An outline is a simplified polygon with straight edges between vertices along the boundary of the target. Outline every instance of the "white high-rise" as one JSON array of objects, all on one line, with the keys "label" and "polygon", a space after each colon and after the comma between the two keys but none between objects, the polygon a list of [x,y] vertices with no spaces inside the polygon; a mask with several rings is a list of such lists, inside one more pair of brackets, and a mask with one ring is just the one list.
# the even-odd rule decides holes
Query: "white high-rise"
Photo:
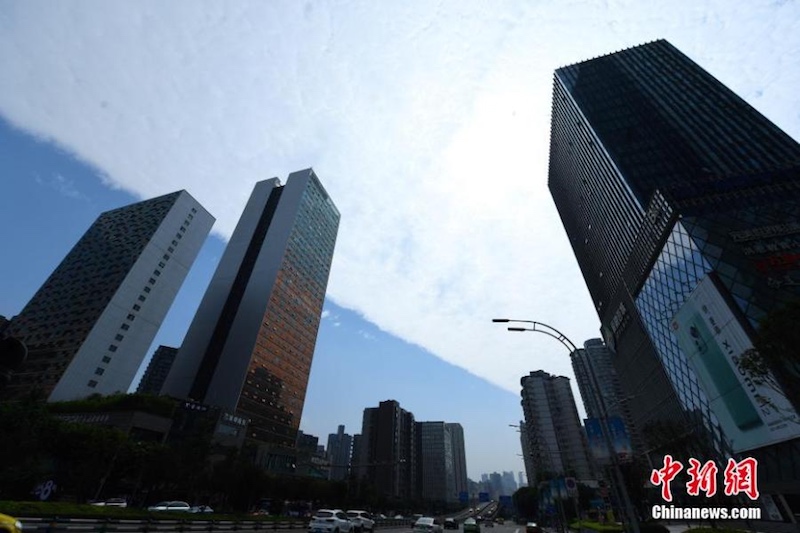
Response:
[{"label": "white high-rise", "polygon": [[569,475],[586,480],[593,478],[593,469],[588,453],[585,432],[579,420],[578,413],[569,378],[551,375],[540,370],[531,373],[521,379],[521,402],[525,418],[525,434],[528,443],[526,452],[531,459],[526,464],[529,485],[533,486],[540,481],[554,475]]},{"label": "white high-rise", "polygon": [[128,391],[158,330],[215,220],[187,191],[179,191],[102,213],[82,237],[11,324],[9,333],[25,342],[28,347],[28,356],[3,393],[3,398],[18,398],[31,394],[40,394],[52,402],[79,399],[97,393],[104,395]]}]

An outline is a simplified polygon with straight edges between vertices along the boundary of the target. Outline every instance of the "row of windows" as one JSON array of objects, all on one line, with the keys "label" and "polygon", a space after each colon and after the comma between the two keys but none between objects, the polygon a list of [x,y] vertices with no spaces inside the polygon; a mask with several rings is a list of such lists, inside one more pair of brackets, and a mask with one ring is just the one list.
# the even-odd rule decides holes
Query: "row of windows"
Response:
[{"label": "row of windows", "polygon": [[[168,253],[163,255],[161,260],[158,264],[158,268],[154,269],[152,276],[148,280],[147,284],[142,289],[142,294],[138,295],[137,302],[145,302],[148,294],[152,293],[152,288],[162,273],[161,269],[166,268],[166,262],[170,260],[171,254],[179,244],[178,240],[182,239],[183,234],[193,218],[193,213],[196,213],[196,209],[192,207],[191,212],[187,216],[168,249]],[[137,316],[130,312],[126,317],[126,321],[120,325],[120,331],[125,332],[130,330],[130,323],[134,321]],[[103,376],[107,368],[103,366],[97,366],[94,373],[97,376]],[[90,388],[96,388],[99,382],[95,379],[91,379],[86,385]],[[110,355],[104,355],[101,360],[101,364],[108,364],[112,361]],[[118,344],[111,344],[108,348],[108,352],[115,353],[118,349]],[[115,335],[115,342],[120,342],[124,340],[124,333],[119,333]],[[137,303],[132,306],[133,312],[139,312],[141,309],[141,305]]]}]

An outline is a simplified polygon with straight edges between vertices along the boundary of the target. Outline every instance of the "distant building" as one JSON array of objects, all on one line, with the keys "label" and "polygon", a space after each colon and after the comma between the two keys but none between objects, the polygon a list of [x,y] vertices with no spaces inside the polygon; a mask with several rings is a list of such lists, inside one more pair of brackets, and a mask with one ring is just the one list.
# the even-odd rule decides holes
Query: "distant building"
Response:
[{"label": "distant building", "polygon": [[594,473],[587,447],[587,439],[579,418],[575,401],[568,378],[561,376],[554,376],[538,369],[521,379],[522,393],[522,405],[525,418],[525,434],[528,440],[527,448],[531,458],[532,471],[528,472],[528,484],[536,483],[549,477],[561,475],[570,475],[583,480],[593,479]]},{"label": "distant building", "polygon": [[363,471],[367,480],[384,496],[409,500],[417,497],[417,465],[414,415],[400,407],[399,403],[394,400],[381,401],[378,407],[364,410],[359,452],[361,461],[359,468]]},{"label": "distant building", "polygon": [[180,191],[102,213],[43,284],[19,315],[13,318],[7,333],[22,340],[28,347],[27,360],[14,372],[12,380],[2,394],[4,399],[17,399],[36,393],[51,401],[75,400],[96,394],[106,395],[127,392],[161,324],[214,222],[213,218],[187,191]]},{"label": "distant building", "polygon": [[222,257],[161,392],[179,398],[189,398],[232,410],[249,421],[248,438],[254,461],[268,471],[291,472],[295,459],[294,452],[339,223],[340,215],[313,170],[307,169],[290,174],[285,186],[276,178],[257,183]]},{"label": "distant building", "polygon": [[518,487],[521,488],[526,486],[526,483],[525,478],[523,472],[519,471],[521,472],[518,472]]},{"label": "distant building", "polygon": [[507,472],[503,471],[502,474],[502,489],[501,494],[506,495],[512,495],[516,492],[517,488],[517,483],[514,476],[514,473],[509,471]]},{"label": "distant building", "polygon": [[342,480],[347,479],[349,474],[351,461],[352,443],[352,437],[345,433],[345,425],[339,425],[336,434],[329,434],[327,447],[328,449],[328,458],[330,465],[329,479],[334,480]]},{"label": "distant building", "polygon": [[137,388],[137,393],[158,395],[159,394],[177,354],[178,348],[160,345],[156,350]]}]

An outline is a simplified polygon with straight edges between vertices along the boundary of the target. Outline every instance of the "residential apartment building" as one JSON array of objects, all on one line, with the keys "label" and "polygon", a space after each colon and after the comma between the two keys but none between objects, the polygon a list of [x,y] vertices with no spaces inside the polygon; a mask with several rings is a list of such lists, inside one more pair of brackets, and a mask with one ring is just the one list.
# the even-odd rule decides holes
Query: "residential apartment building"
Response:
[{"label": "residential apartment building", "polygon": [[524,434],[527,438],[527,448],[530,458],[531,469],[528,473],[529,484],[560,475],[569,475],[584,480],[594,479],[594,471],[588,454],[586,437],[578,416],[577,406],[570,385],[569,378],[551,375],[539,369],[521,379],[521,403],[525,419]]},{"label": "residential apartment building", "polygon": [[178,348],[161,345],[155,351],[137,388],[137,393],[158,395],[159,394],[178,352]]}]

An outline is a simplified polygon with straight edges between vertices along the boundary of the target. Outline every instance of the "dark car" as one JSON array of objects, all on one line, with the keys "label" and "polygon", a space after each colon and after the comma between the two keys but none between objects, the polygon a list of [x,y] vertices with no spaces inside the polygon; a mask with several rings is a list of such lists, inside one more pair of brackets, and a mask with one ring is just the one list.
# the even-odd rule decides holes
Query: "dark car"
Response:
[{"label": "dark car", "polygon": [[444,529],[453,529],[458,530],[459,526],[457,522],[454,518],[446,518],[444,522]]},{"label": "dark car", "polygon": [[533,522],[528,522],[526,525],[525,532],[528,533],[543,533],[542,529],[537,523]]}]

